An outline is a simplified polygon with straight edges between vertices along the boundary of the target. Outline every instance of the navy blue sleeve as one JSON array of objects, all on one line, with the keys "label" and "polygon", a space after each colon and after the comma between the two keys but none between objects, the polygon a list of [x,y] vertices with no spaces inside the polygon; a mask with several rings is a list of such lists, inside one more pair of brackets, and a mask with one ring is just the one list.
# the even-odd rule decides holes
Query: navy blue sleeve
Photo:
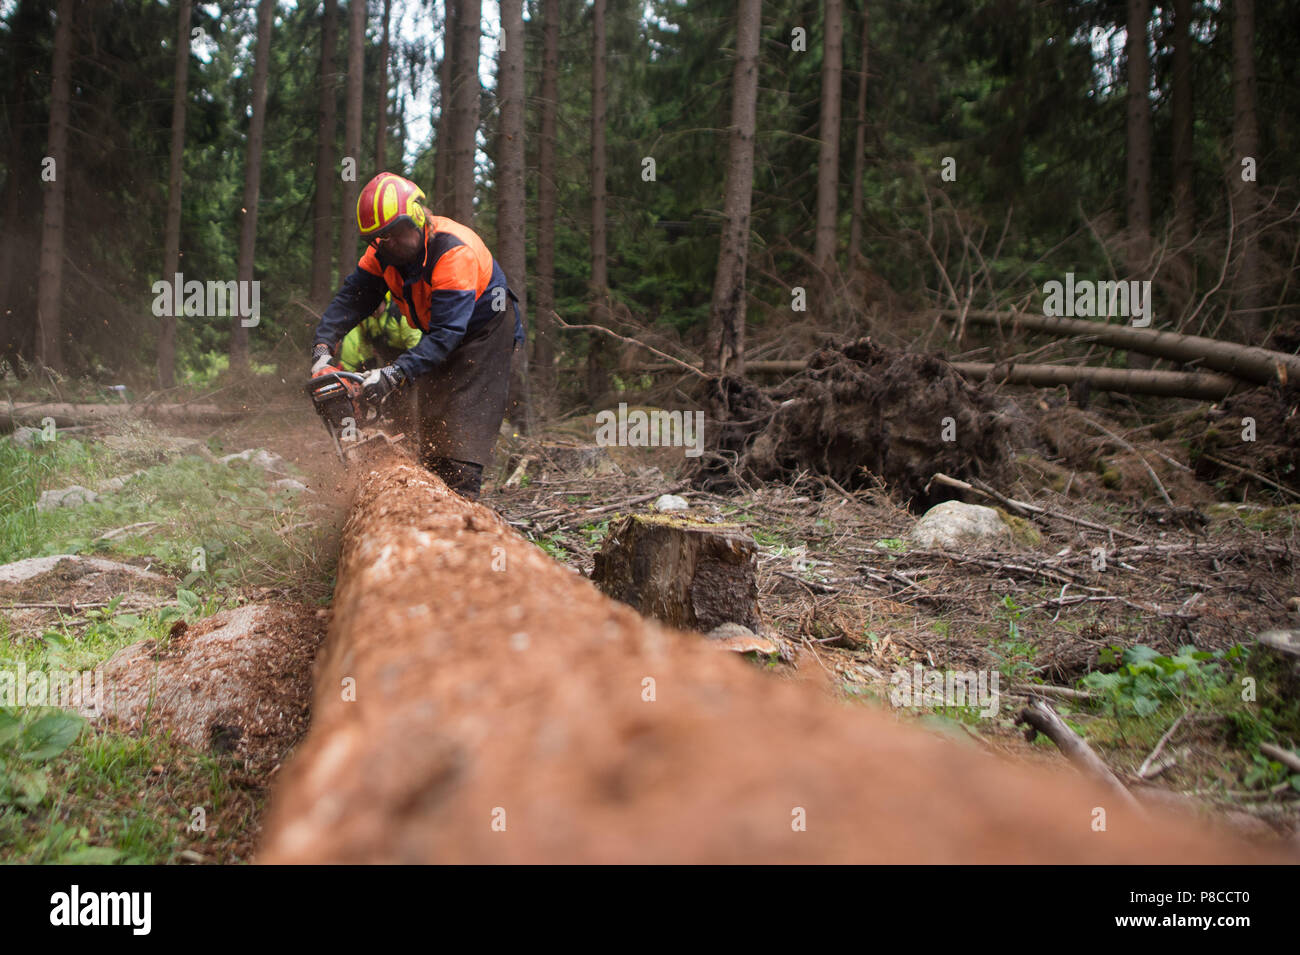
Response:
[{"label": "navy blue sleeve", "polygon": [[313,345],[324,342],[334,351],[347,333],[378,308],[388,290],[387,284],[383,278],[358,267],[347,278],[341,288],[323,314],[316,329]]},{"label": "navy blue sleeve", "polygon": [[432,293],[430,305],[431,317],[430,326],[418,345],[399,356],[394,362],[410,378],[418,377],[431,371],[443,362],[451,351],[457,347],[465,336],[476,302],[474,290],[439,290]]}]

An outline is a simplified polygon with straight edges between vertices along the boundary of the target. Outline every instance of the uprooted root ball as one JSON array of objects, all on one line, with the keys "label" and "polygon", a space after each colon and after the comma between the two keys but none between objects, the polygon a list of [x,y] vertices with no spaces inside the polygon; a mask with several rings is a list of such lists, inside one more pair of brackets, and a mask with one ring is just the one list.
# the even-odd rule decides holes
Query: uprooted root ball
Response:
[{"label": "uprooted root ball", "polygon": [[707,484],[723,484],[729,467],[746,478],[784,481],[805,470],[829,476],[847,488],[870,486],[878,478],[902,500],[919,509],[954,496],[951,488],[926,485],[937,470],[955,477],[996,480],[1010,458],[1007,424],[994,398],[970,385],[945,361],[935,356],[899,351],[862,339],[841,347],[824,347],[811,356],[807,369],[768,393],[745,381],[727,377],[715,383],[712,401],[716,423],[711,434],[714,453],[700,475]]}]

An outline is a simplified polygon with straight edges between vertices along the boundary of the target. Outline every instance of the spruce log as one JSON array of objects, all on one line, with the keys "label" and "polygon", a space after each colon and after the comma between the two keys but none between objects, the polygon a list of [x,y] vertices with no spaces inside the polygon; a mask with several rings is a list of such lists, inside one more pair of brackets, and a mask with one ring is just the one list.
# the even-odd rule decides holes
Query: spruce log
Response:
[{"label": "spruce log", "polygon": [[[1164,358],[1184,364],[1194,363],[1257,384],[1268,384],[1277,381],[1300,381],[1300,356],[1198,336],[1096,321],[1013,311],[970,310],[965,313],[966,321],[987,324],[1005,324],[1061,336],[1085,335],[1104,345]],[[946,318],[958,319],[962,313],[945,309],[941,314]]]},{"label": "spruce log", "polygon": [[965,377],[979,380],[993,377],[998,383],[1044,387],[1073,384],[1086,381],[1093,390],[1217,401],[1244,387],[1239,381],[1229,376],[1205,372],[1183,372],[1159,370],[1120,369],[1101,367],[1033,364],[1011,364],[995,365],[986,363],[954,362],[953,367]]},{"label": "spruce log", "polygon": [[[698,638],[665,628],[600,593],[588,580],[552,560],[485,507],[465,501],[417,466],[396,463],[362,475],[345,531],[330,631],[317,667],[311,731],[277,779],[259,857],[261,863],[794,862],[1212,863],[1282,861],[1282,856],[1228,840],[1199,824],[1139,817],[1090,781],[1006,762],[900,723],[893,715],[833,701],[822,686],[776,678]],[[1091,827],[1096,806],[1107,807],[1106,832]]]},{"label": "spruce log", "polygon": [[[1086,366],[1004,363],[952,362],[953,368],[968,379],[982,380],[996,373],[997,381],[1015,385],[1050,387],[1088,381],[1093,390],[1217,401],[1243,387],[1237,378],[1209,372],[1182,372],[1162,370],[1144,370]],[[746,362],[746,375],[763,373],[794,374],[807,368],[807,362],[800,360]],[[673,372],[676,367],[662,362],[637,366],[635,371],[649,373]]]}]

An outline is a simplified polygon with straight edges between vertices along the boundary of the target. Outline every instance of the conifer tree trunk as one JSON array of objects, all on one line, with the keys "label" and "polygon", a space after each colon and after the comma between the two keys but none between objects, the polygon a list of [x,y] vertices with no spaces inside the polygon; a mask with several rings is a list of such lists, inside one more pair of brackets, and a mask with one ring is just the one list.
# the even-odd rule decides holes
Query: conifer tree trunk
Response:
[{"label": "conifer tree trunk", "polygon": [[[591,323],[604,326],[608,325],[608,294],[606,225],[607,207],[606,178],[606,0],[593,0],[592,13],[593,32],[591,158],[592,229],[591,234]],[[590,333],[587,367],[587,392],[589,401],[594,402],[609,391],[610,377],[604,362],[606,338],[598,332]]]},{"label": "conifer tree trunk", "polygon": [[451,124],[451,190],[449,198],[450,218],[472,227],[474,215],[476,138],[479,118],[480,84],[478,71],[481,7],[481,0],[458,0],[456,15],[456,36],[452,83],[453,101]]},{"label": "conifer tree trunk", "polygon": [[1234,324],[1241,341],[1247,344],[1262,344],[1263,328],[1262,314],[1258,311],[1262,298],[1262,279],[1257,238],[1258,224],[1254,219],[1259,207],[1257,187],[1253,177],[1245,177],[1244,160],[1259,161],[1254,50],[1255,20],[1255,0],[1236,0],[1232,27],[1233,45],[1233,148],[1229,172],[1236,244],[1239,250],[1239,264],[1233,293]]},{"label": "conifer tree trunk", "polygon": [[868,7],[870,0],[863,0],[860,48],[860,67],[858,88],[851,212],[849,263],[850,272],[856,268],[861,256],[864,209],[864,194],[863,179],[865,171],[866,125],[866,100],[868,85],[869,45],[869,20]]},{"label": "conifer tree trunk", "polygon": [[[498,93],[500,105],[500,127],[498,181],[498,227],[497,254],[511,287],[519,298],[521,308],[527,315],[526,231],[525,204],[524,51],[523,0],[501,0],[501,44],[498,69]],[[511,420],[522,430],[530,433],[535,430],[531,405],[526,344],[516,353],[511,384],[512,401]]]},{"label": "conifer tree trunk", "polygon": [[72,21],[76,10],[72,0],[58,0],[51,78],[51,97],[47,155],[54,162],[52,179],[45,181],[42,167],[44,193],[42,233],[38,271],[38,285],[36,357],[38,363],[56,371],[63,371],[61,316],[65,202],[68,167],[67,135],[69,118],[70,72],[72,45]]},{"label": "conifer tree trunk", "polygon": [[841,119],[841,93],[843,37],[842,0],[825,0],[821,102],[819,130],[820,152],[818,165],[817,206],[814,260],[819,268],[828,272],[834,270],[837,241],[839,134]]},{"label": "conifer tree trunk", "polygon": [[344,160],[351,160],[352,176],[342,181],[343,200],[341,214],[339,260],[339,283],[353,271],[358,261],[357,242],[359,234],[356,219],[356,206],[361,184],[371,178],[361,159],[361,145],[364,85],[364,51],[367,7],[366,0],[349,0],[349,26],[347,75],[345,97],[345,117]]},{"label": "conifer tree trunk", "polygon": [[[252,110],[247,146],[238,267],[238,281],[250,284],[253,278],[267,92],[272,24],[275,10],[275,0],[260,0],[258,8],[258,29],[253,77]],[[236,314],[232,320],[230,367],[233,372],[245,372],[249,365],[248,326],[244,326],[244,317]]]},{"label": "conifer tree trunk", "polygon": [[385,170],[388,129],[388,63],[390,52],[390,34],[391,0],[384,0],[382,24],[382,37],[380,51],[378,114],[377,114],[375,160],[374,173],[378,173]]},{"label": "conifer tree trunk", "polygon": [[532,369],[533,397],[538,415],[546,418],[554,407],[556,387],[555,358],[555,328],[551,314],[554,309],[555,226],[557,202],[555,148],[556,144],[558,67],[559,0],[543,0],[544,33],[541,84],[537,239],[536,306],[533,314],[534,342]]},{"label": "conifer tree trunk", "polygon": [[[1127,214],[1126,273],[1131,280],[1146,276],[1150,247],[1151,222],[1150,199],[1151,121],[1149,96],[1150,70],[1147,41],[1150,0],[1127,0],[1127,87],[1126,210]],[[1129,354],[1129,367],[1139,369],[1150,368],[1152,364],[1150,357],[1140,354]]]},{"label": "conifer tree trunk", "polygon": [[[172,282],[179,269],[179,251],[187,88],[190,42],[191,0],[179,0],[170,148],[168,197],[164,233],[164,250],[163,279]],[[162,316],[157,355],[159,386],[165,389],[174,386],[176,316]]]},{"label": "conifer tree trunk", "polygon": [[440,215],[448,214],[451,191],[451,145],[453,86],[456,32],[455,28],[456,0],[443,0],[444,13],[443,42],[443,54],[438,73],[438,97],[433,194],[434,211]]},{"label": "conifer tree trunk", "polygon": [[324,0],[321,34],[321,50],[318,80],[319,101],[316,147],[315,192],[313,203],[313,249],[310,296],[313,307],[322,311],[331,297],[331,264],[333,260],[335,219],[334,204],[337,169],[335,158],[337,79],[334,63],[337,46],[338,23],[337,0]]},{"label": "conifer tree trunk", "polygon": [[709,345],[706,354],[706,370],[713,374],[724,373],[743,377],[746,304],[746,276],[753,180],[761,0],[740,0],[737,12],[736,61],[733,74],[731,122],[723,230],[710,314]]},{"label": "conifer tree trunk", "polygon": [[1126,187],[1127,221],[1130,236],[1128,270],[1130,277],[1138,277],[1146,265],[1151,222],[1150,188],[1151,124],[1149,95],[1150,68],[1147,44],[1147,28],[1150,11],[1150,0],[1128,0],[1127,37],[1128,72],[1127,117],[1127,164]]}]

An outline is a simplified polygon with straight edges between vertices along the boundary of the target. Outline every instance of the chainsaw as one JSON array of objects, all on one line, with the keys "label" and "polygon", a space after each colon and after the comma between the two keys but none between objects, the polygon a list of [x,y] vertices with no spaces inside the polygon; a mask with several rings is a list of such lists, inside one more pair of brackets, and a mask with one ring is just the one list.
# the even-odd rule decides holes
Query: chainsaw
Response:
[{"label": "chainsaw", "polygon": [[312,378],[306,385],[306,389],[329,434],[341,462],[346,466],[349,462],[349,457],[364,448],[373,448],[378,445],[391,446],[403,441],[404,434],[390,435],[380,428],[386,410],[383,404],[370,404],[363,400],[362,375],[345,371],[335,371]]}]

